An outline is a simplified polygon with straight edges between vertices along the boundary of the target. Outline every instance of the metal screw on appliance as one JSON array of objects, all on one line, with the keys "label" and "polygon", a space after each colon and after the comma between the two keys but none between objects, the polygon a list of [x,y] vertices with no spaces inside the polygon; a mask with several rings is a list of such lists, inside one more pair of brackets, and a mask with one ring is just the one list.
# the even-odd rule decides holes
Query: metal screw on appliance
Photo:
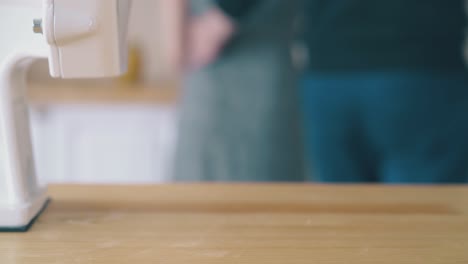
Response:
[{"label": "metal screw on appliance", "polygon": [[42,19],[34,19],[33,22],[33,32],[36,33],[42,34],[43,32],[42,23]]}]

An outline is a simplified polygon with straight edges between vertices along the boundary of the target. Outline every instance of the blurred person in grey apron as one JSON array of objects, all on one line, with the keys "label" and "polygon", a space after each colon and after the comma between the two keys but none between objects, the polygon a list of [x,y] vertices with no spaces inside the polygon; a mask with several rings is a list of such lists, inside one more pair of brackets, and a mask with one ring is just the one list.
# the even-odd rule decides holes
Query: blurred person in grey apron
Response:
[{"label": "blurred person in grey apron", "polygon": [[[296,80],[296,71],[293,66],[290,51],[293,38],[293,26],[296,14],[296,1],[272,0],[252,8],[251,14],[236,25],[236,31],[223,46],[219,54],[209,63],[203,67],[189,72],[184,79],[181,107],[178,143],[174,166],[174,179],[180,181],[304,181],[301,143],[300,120],[297,102],[298,91]],[[192,16],[202,16],[215,7],[212,0],[191,0]]]}]

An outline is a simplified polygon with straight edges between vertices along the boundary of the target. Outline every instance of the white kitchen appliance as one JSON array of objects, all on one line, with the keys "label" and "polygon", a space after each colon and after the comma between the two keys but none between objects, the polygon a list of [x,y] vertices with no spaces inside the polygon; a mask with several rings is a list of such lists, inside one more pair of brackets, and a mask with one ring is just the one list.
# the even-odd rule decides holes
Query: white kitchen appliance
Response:
[{"label": "white kitchen appliance", "polygon": [[[31,52],[27,50],[14,53],[5,60],[0,62],[0,231],[26,231],[46,206],[48,202],[46,188],[38,184],[34,164],[29,123],[28,109],[25,95],[26,77],[30,65],[36,60],[48,57],[50,72],[51,76],[58,78],[96,78],[117,76],[126,72],[127,62],[127,27],[130,9],[130,0],[44,0],[42,4],[43,12],[42,18],[32,20],[34,32],[43,34],[45,39],[49,46],[49,51],[43,54]],[[9,38],[7,34],[1,38]]]}]

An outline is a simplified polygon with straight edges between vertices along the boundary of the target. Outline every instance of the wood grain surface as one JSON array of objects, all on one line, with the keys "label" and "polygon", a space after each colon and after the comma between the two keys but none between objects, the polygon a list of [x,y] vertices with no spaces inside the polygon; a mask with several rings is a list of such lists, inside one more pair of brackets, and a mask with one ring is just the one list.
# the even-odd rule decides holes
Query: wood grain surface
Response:
[{"label": "wood grain surface", "polygon": [[416,263],[433,264],[468,263],[468,187],[329,186],[323,185],[226,185],[209,184],[201,185],[119,186],[51,186],[50,191],[53,202],[29,233],[22,234],[0,233],[0,264],[41,264],[64,263],[96,264],[113,263],[159,263],[163,264],[188,263],[247,263],[270,264],[305,263],[397,264]]}]

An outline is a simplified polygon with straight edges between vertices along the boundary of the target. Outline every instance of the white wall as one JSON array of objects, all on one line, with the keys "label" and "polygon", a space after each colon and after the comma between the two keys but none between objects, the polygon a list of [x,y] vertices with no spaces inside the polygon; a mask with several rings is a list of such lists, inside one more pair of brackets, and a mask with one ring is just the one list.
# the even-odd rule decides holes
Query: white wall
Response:
[{"label": "white wall", "polygon": [[143,69],[144,67],[143,76],[144,81],[150,82],[173,77],[174,73],[173,65],[171,65],[171,53],[178,49],[180,33],[180,21],[179,17],[182,12],[174,9],[183,8],[174,0],[133,0],[129,29],[130,42],[135,42],[141,47],[144,54]]},{"label": "white wall", "polygon": [[[41,9],[37,7],[36,8],[23,5],[26,0],[20,1],[18,5],[12,5],[13,0],[5,1],[7,0],[0,0],[0,62],[9,54],[15,51],[30,50],[41,50],[46,51],[47,47],[41,35],[32,33],[32,19],[41,17]],[[36,0],[35,2],[41,2]]]},{"label": "white wall", "polygon": [[37,172],[41,182],[62,183],[153,183],[170,181],[176,140],[176,108],[169,106],[124,104],[120,105],[89,105],[57,105],[44,109],[34,107],[31,114],[33,141]]},{"label": "white wall", "polygon": [[163,36],[162,30],[160,26],[161,24],[159,20],[160,4],[160,0],[134,0],[132,4],[132,9],[129,27],[129,37],[130,43],[136,43],[141,48],[144,55],[142,59],[143,67],[142,79],[147,82],[152,82],[162,78],[166,71],[166,68],[163,56],[163,45],[161,39]]}]

